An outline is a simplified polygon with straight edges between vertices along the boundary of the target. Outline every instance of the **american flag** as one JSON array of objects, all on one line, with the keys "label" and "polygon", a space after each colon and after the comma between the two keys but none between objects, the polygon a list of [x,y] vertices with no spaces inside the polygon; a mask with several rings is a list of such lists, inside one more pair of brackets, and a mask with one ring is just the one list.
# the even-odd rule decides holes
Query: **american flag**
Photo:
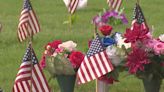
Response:
[{"label": "american flag", "polygon": [[107,0],[107,3],[110,8],[112,8],[112,10],[116,10],[114,11],[118,12],[121,6],[122,2],[122,0]]},{"label": "american flag", "polygon": [[70,0],[68,8],[69,13],[71,14],[75,13],[76,10],[79,2],[79,0]]},{"label": "american flag", "polygon": [[149,27],[147,26],[145,18],[141,8],[138,3],[137,5],[136,3],[135,9],[134,7],[134,11],[133,15],[134,13],[133,18],[132,25],[131,29],[133,29],[134,22],[135,23],[137,23],[142,25],[144,29],[145,27],[145,29]]},{"label": "american flag", "polygon": [[48,84],[42,71],[38,63],[38,61],[35,55],[34,51],[31,46],[30,44],[29,46],[26,51],[26,52],[22,61],[23,61],[21,65],[20,66],[19,70],[16,77],[13,89],[13,92],[50,92],[50,90]]},{"label": "american flag", "polygon": [[31,5],[29,0],[24,0],[24,3],[23,8],[21,12],[21,14],[19,20],[18,29],[18,33],[17,31],[19,41],[21,42],[27,38],[39,32],[40,31],[40,27],[36,16],[34,11]]},{"label": "american flag", "polygon": [[103,47],[99,37],[98,34],[97,34],[95,39],[93,40],[89,49],[79,69],[77,73],[78,81],[79,84],[85,83],[98,78],[107,73],[112,71],[113,69],[113,67],[110,61],[107,56],[105,49]]}]

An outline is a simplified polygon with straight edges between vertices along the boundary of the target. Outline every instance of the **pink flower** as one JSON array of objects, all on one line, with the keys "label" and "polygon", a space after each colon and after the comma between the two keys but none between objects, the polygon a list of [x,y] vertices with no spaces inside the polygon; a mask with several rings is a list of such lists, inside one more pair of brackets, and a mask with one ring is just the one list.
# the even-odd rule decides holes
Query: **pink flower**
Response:
[{"label": "pink flower", "polygon": [[144,71],[144,65],[148,64],[149,62],[147,53],[143,50],[138,48],[134,48],[132,52],[128,55],[126,66],[130,67],[129,68],[129,72],[133,74],[137,72],[139,70]]},{"label": "pink flower", "polygon": [[158,40],[154,39],[150,39],[148,40],[144,43],[147,47],[152,49],[155,53],[155,54],[159,55],[160,54],[164,54],[164,43]]},{"label": "pink flower", "polygon": [[154,45],[154,51],[157,55],[162,54],[164,54],[164,43],[160,42],[159,42],[155,44]]},{"label": "pink flower", "polygon": [[60,53],[64,51],[64,49],[62,48],[57,48],[55,51],[56,53]]}]

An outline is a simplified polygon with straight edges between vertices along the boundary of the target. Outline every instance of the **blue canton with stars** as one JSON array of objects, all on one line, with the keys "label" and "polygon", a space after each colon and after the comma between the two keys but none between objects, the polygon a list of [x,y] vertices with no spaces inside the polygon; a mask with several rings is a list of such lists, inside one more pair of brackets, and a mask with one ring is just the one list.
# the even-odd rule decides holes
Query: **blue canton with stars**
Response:
[{"label": "blue canton with stars", "polygon": [[137,19],[137,3],[135,7],[134,6],[133,15],[133,20],[136,19]]},{"label": "blue canton with stars", "polygon": [[104,48],[101,42],[99,35],[97,34],[95,39],[93,40],[92,41],[89,49],[87,53],[87,57],[93,56],[93,55],[103,51],[104,49]]},{"label": "blue canton with stars", "polygon": [[29,0],[24,0],[23,10],[24,9],[26,9],[31,10],[32,8],[32,7]]},{"label": "blue canton with stars", "polygon": [[136,5],[134,9],[134,14],[133,19],[136,19],[139,24],[143,24],[141,23],[145,22],[145,19],[142,11],[140,6],[137,4]]},{"label": "blue canton with stars", "polygon": [[34,64],[38,63],[38,59],[37,59],[33,49],[29,46],[28,47],[26,50],[26,52],[23,58],[23,62],[31,62],[32,59],[33,64]]}]

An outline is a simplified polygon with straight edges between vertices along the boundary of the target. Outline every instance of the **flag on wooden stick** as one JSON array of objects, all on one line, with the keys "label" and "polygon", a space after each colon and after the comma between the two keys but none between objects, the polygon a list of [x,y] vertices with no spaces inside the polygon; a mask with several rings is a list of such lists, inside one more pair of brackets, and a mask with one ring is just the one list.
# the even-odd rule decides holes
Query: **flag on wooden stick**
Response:
[{"label": "flag on wooden stick", "polygon": [[15,81],[14,85],[13,90],[12,92],[50,92],[50,90],[48,84],[42,71],[38,63],[38,61],[33,49],[32,48],[30,44],[29,47],[27,49],[21,64],[17,75]]},{"label": "flag on wooden stick", "polygon": [[79,84],[85,83],[98,78],[107,73],[112,71],[113,69],[113,67],[110,60],[109,60],[105,50],[103,47],[99,37],[98,34],[97,34],[95,39],[93,40],[89,49],[86,56],[85,56],[84,60],[81,65],[77,73],[78,81]]},{"label": "flag on wooden stick", "polygon": [[107,3],[110,9],[111,8],[113,10],[117,12],[119,11],[122,3],[122,0],[107,0]]},{"label": "flag on wooden stick", "polygon": [[33,9],[29,0],[24,0],[23,10],[22,8],[21,14],[19,20],[18,29],[18,33],[17,31],[19,41],[21,42],[27,38],[32,36],[40,31],[40,26],[38,22],[37,18]]},{"label": "flag on wooden stick", "polygon": [[134,7],[134,11],[133,15],[134,13],[133,18],[132,25],[131,29],[133,29],[134,24],[137,23],[143,26],[144,29],[148,28],[144,15],[140,6],[138,5],[140,4],[136,4],[135,9]]}]

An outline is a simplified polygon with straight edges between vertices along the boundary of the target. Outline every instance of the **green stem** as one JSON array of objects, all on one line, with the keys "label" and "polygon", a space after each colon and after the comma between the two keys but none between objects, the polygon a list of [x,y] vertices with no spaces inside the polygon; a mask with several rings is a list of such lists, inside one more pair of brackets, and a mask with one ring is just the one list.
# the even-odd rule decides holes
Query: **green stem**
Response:
[{"label": "green stem", "polygon": [[70,14],[69,17],[69,31],[71,31],[72,27],[72,14]]}]

